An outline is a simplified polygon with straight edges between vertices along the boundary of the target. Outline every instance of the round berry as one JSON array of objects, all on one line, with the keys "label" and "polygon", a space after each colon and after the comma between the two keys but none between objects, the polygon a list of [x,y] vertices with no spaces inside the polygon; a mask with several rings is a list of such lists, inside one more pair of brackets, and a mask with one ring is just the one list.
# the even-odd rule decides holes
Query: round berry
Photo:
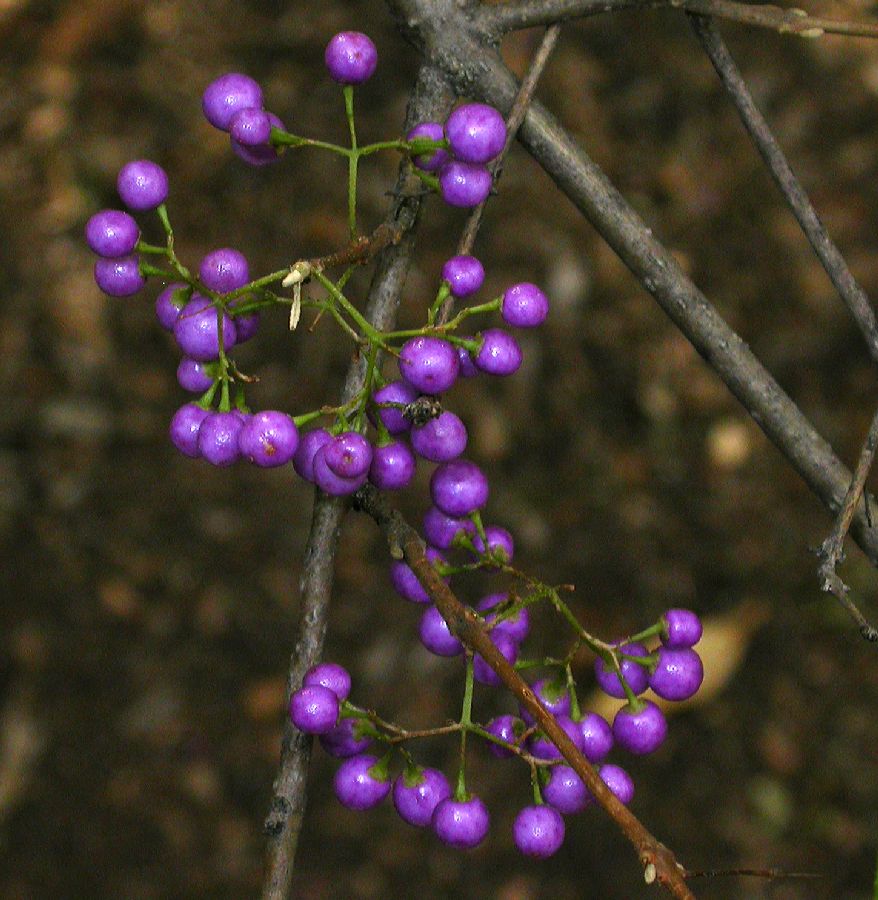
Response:
[{"label": "round berry", "polygon": [[[276,162],[280,157],[280,148],[276,147],[270,143],[270,140],[256,145],[247,145],[237,140],[234,135],[230,135],[230,144],[233,151],[240,159],[252,166],[264,166]],[[273,113],[265,112],[270,126],[285,132],[285,126],[281,119]]]},{"label": "round berry", "polygon": [[243,286],[249,281],[249,268],[246,258],[237,250],[230,248],[222,248],[208,253],[202,260],[199,267],[199,276],[204,285],[209,289],[221,294],[227,293]]},{"label": "round berry", "polygon": [[238,441],[239,434],[244,424],[242,417],[235,411],[228,412],[214,412],[205,417],[199,429],[198,438],[198,448],[201,456],[216,467],[227,467],[233,465],[241,456]]},{"label": "round berry", "polygon": [[[569,716],[571,709],[571,698],[566,683],[548,677],[537,680],[531,687],[543,707],[554,716]],[[533,726],[535,722],[534,718],[524,707],[520,707],[520,715],[528,726]]]},{"label": "round berry", "polygon": [[367,35],[353,31],[345,31],[334,35],[327,45],[325,52],[325,63],[330,76],[335,81],[344,85],[360,85],[371,77],[377,67],[378,55],[375,45]]},{"label": "round berry", "polygon": [[600,768],[599,775],[612,792],[624,805],[628,805],[634,797],[634,783],[629,774],[619,766],[612,764],[607,764]]},{"label": "round berry", "polygon": [[260,109],[263,104],[263,91],[255,80],[246,75],[238,73],[227,73],[217,78],[208,85],[202,96],[202,110],[207,120],[215,127],[228,132],[233,116],[239,111],[245,109]]},{"label": "round berry", "polygon": [[198,435],[201,424],[210,411],[194,403],[188,403],[178,409],[171,420],[169,430],[170,439],[176,448],[184,455],[190,458],[197,458],[201,455],[198,446]]},{"label": "round berry", "polygon": [[493,107],[480,103],[470,103],[460,106],[451,113],[446,122],[445,131],[451,151],[457,160],[468,163],[486,163],[498,156],[503,149],[506,139],[506,127],[502,115]]},{"label": "round berry", "polygon": [[447,779],[443,773],[433,768],[420,768],[415,772],[405,771],[399,775],[394,783],[392,797],[394,806],[402,819],[408,823],[417,827],[425,827],[430,826],[436,806],[441,802],[451,797],[451,789]]},{"label": "round berry", "polygon": [[[486,730],[495,737],[509,744],[519,745],[521,736],[525,727],[521,719],[509,714],[505,714],[492,719],[487,723]],[[513,751],[492,742],[487,742],[488,751],[497,758],[508,758],[514,755]]]},{"label": "round berry", "polygon": [[254,413],[243,426],[239,435],[238,441],[242,456],[259,467],[277,467],[288,463],[293,457],[297,449],[299,441],[298,431],[292,418],[284,412],[271,410]]},{"label": "round berry", "polygon": [[346,717],[341,719],[338,725],[330,731],[320,735],[319,738],[321,745],[327,754],[336,758],[347,758],[361,754],[373,744],[373,738],[367,734],[358,736],[361,723],[361,719]]},{"label": "round berry", "polygon": [[332,441],[325,443],[316,450],[313,459],[313,472],[315,482],[320,489],[332,496],[347,496],[354,493],[365,484],[367,477],[367,472],[354,478],[346,478],[339,475],[330,468],[326,461],[326,452]]},{"label": "round berry", "polygon": [[438,466],[431,477],[430,486],[431,497],[434,505],[449,516],[461,518],[485,506],[489,493],[488,480],[480,468],[470,461],[459,459],[443,463]]},{"label": "round berry", "polygon": [[[391,581],[395,590],[405,599],[415,603],[432,603],[431,598],[418,580],[413,570],[404,562],[395,560],[391,563],[390,572]],[[437,550],[428,546],[425,554],[428,561],[435,566],[437,562],[443,564],[448,560]]]},{"label": "round berry", "polygon": [[462,208],[469,208],[477,206],[489,197],[492,185],[492,174],[483,166],[464,162],[452,161],[442,167],[439,174],[440,193],[444,201],[451,206]]},{"label": "round berry", "polygon": [[117,189],[122,200],[129,209],[140,211],[151,210],[164,203],[168,195],[168,177],[164,170],[154,162],[147,160],[136,160],[126,164],[119,173],[117,180]]},{"label": "round berry", "polygon": [[126,212],[114,210],[102,210],[91,217],[86,226],[85,232],[87,243],[93,252],[104,258],[116,258],[129,255],[134,251],[140,235],[140,230],[135,220]]},{"label": "round berry", "polygon": [[471,849],[481,843],[487,835],[490,825],[490,816],[487,808],[481,799],[472,794],[468,801],[460,801],[450,797],[440,802],[435,808],[432,821],[432,827],[442,842],[457,849]]},{"label": "round berry", "polygon": [[425,394],[439,394],[449,389],[455,382],[459,368],[459,360],[454,347],[448,342],[439,338],[423,336],[410,339],[401,348],[398,363],[400,372],[404,379],[418,391]]},{"label": "round berry", "polygon": [[[500,686],[502,682],[501,678],[487,663],[480,654],[475,654],[473,664],[474,680],[488,686]],[[518,644],[507,636],[502,634],[492,634],[491,639],[497,648],[510,665],[514,665],[518,655]]]},{"label": "round berry", "polygon": [[513,835],[515,844],[519,851],[528,856],[544,860],[556,853],[563,843],[565,835],[565,828],[562,816],[554,807],[542,804],[529,806],[521,810],[516,817],[513,826]]},{"label": "round berry", "polygon": [[690,647],[680,648],[672,648],[665,646],[660,646],[657,651],[658,661],[648,680],[650,688],[659,696],[666,700],[679,701],[687,699],[695,694],[701,685],[704,674],[702,660],[696,651]]},{"label": "round berry", "polygon": [[509,597],[509,593],[495,593],[483,597],[476,605],[475,609],[482,614],[487,624],[492,625],[492,634],[504,634],[517,643],[523,642],[528,636],[530,629],[530,616],[527,608],[521,608],[512,615],[505,615],[501,617],[496,613],[484,615],[484,613],[507,601]]},{"label": "round berry", "polygon": [[135,255],[113,259],[99,258],[94,263],[94,279],[101,291],[110,296],[117,297],[123,297],[133,295],[143,288],[146,282],[145,277],[140,273],[138,259]]},{"label": "round berry", "polygon": [[508,376],[517,371],[522,361],[522,350],[514,337],[501,329],[490,328],[482,331],[478,338],[481,342],[480,348],[474,359],[475,366],[481,371],[490,374],[500,376]]},{"label": "round berry", "polygon": [[[548,736],[541,732],[537,732],[529,741],[530,752],[535,757],[544,760],[555,760],[564,757],[561,752]],[[568,715],[559,715],[555,717],[558,724],[581,753],[582,751],[582,735],[577,723],[572,720]]]},{"label": "round berry", "polygon": [[392,785],[386,774],[374,771],[379,759],[368,753],[347,759],[337,770],[333,782],[336,796],[345,807],[355,810],[367,810],[379,804],[390,792]]},{"label": "round berry", "polygon": [[[620,666],[622,675],[629,687],[635,695],[642,693],[648,687],[648,671],[645,666],[628,659],[620,659]],[[626,697],[625,691],[615,671],[598,658],[595,662],[595,674],[599,687],[610,696],[621,699]],[[645,657],[650,654],[641,643],[629,643],[618,648],[619,652],[628,656]]]},{"label": "round berry", "polygon": [[468,437],[466,426],[458,416],[449,411],[444,411],[421,426],[412,426],[410,438],[413,449],[422,457],[433,462],[445,462],[456,458],[462,454],[466,448]]},{"label": "round berry", "polygon": [[[448,162],[450,158],[448,152],[442,148],[438,148],[430,152],[412,156],[412,163],[421,170],[431,172],[436,171]],[[440,123],[432,122],[425,122],[417,125],[406,134],[406,141],[413,142],[420,138],[438,142],[444,140],[444,129]]]},{"label": "round berry", "polygon": [[352,479],[367,475],[372,461],[373,452],[372,445],[363,435],[357,432],[349,431],[336,435],[323,449],[324,457],[327,465],[333,473],[343,478]]},{"label": "round berry", "polygon": [[484,527],[486,545],[477,534],[473,540],[477,553],[482,556],[486,553],[485,546],[487,545],[487,552],[501,562],[511,563],[514,553],[514,540],[511,534],[507,529],[494,525]]},{"label": "round berry", "polygon": [[184,357],[177,366],[177,381],[183,389],[193,393],[203,393],[213,385],[215,379],[205,368],[207,364],[190,358]]},{"label": "round berry", "polygon": [[423,516],[423,531],[427,543],[442,550],[450,549],[458,535],[476,535],[476,529],[474,523],[469,519],[454,518],[447,515],[432,505]]},{"label": "round berry", "polygon": [[184,283],[171,283],[158,294],[155,303],[155,309],[156,317],[162,327],[168,331],[172,331],[182,308],[190,300],[191,290]]},{"label": "round berry", "polygon": [[450,258],[442,267],[442,277],[449,285],[450,290],[453,296],[459,299],[464,298],[478,291],[484,282],[485,274],[484,268],[481,262],[473,256],[465,255],[460,255]]},{"label": "round berry", "polygon": [[370,482],[381,490],[399,490],[408,486],[413,479],[416,469],[416,458],[405,442],[398,440],[393,440],[388,443],[377,446],[374,450],[368,477]]},{"label": "round berry", "polygon": [[667,734],[667,722],[659,707],[650,700],[640,701],[640,709],[632,709],[628,703],[618,711],[613,721],[613,734],[618,745],[636,755],[643,755],[651,753],[661,745]]},{"label": "round berry", "polygon": [[581,738],[582,752],[590,762],[595,763],[600,761],[606,757],[612,748],[614,742],[612,730],[604,718],[595,713],[589,712],[578,722]]},{"label": "round berry", "polygon": [[311,667],[306,673],[303,679],[303,686],[319,685],[332,691],[340,701],[346,700],[351,690],[351,676],[343,666],[332,662],[321,662]]},{"label": "round berry", "polygon": [[268,113],[261,108],[250,107],[237,110],[229,121],[229,135],[242,146],[251,147],[266,144],[270,141],[272,124]]},{"label": "round berry", "polygon": [[593,802],[593,798],[582,780],[574,770],[567,765],[561,764],[551,767],[548,781],[542,791],[544,800],[561,813],[566,815],[570,815],[580,812]]},{"label": "round berry", "polygon": [[313,463],[314,457],[318,449],[333,438],[326,429],[318,428],[305,433],[301,438],[293,458],[293,465],[296,472],[304,479],[312,483],[315,481]]},{"label": "round berry", "polygon": [[501,304],[501,315],[505,322],[511,326],[521,328],[530,328],[538,326],[547,318],[549,306],[548,299],[544,293],[534,284],[525,282],[513,285],[504,292]]},{"label": "round berry", "polygon": [[303,686],[291,695],[289,706],[290,717],[294,725],[301,731],[308,734],[320,734],[330,732],[336,725],[339,712],[339,699],[333,691],[319,684]]},{"label": "round berry", "polygon": [[[174,338],[185,355],[202,362],[215,360],[219,357],[220,341],[217,310],[210,300],[199,294],[194,294],[192,298],[181,311],[174,325]],[[231,318],[223,312],[221,317],[222,327],[222,344],[225,351],[234,346],[236,339],[236,330]]]},{"label": "round berry", "polygon": [[405,406],[415,401],[419,395],[418,391],[405,380],[397,380],[388,383],[374,393],[372,399],[376,406],[374,410],[370,407],[369,412],[370,419],[375,425],[377,417],[392,436],[410,431],[411,423],[403,414],[403,409],[398,406],[389,406],[382,409],[379,404],[387,403],[398,404]]},{"label": "round berry", "polygon": [[456,656],[463,652],[463,645],[450,631],[446,622],[439,611],[435,606],[431,606],[423,613],[419,626],[419,634],[421,642],[427,650],[436,655],[446,657]]},{"label": "round berry", "polygon": [[661,639],[665,646],[676,649],[694,646],[701,639],[703,627],[699,617],[692,611],[685,609],[669,609],[662,618],[664,632]]}]

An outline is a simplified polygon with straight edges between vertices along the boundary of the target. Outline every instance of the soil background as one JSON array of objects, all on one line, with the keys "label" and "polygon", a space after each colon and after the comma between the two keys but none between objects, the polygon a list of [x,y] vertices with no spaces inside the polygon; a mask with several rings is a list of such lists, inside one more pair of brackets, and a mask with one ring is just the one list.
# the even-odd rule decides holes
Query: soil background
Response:
[{"label": "soil background", "polygon": [[[344,244],[344,167],[314,152],[292,153],[271,169],[249,170],[199,115],[202,87],[225,70],[247,71],[263,83],[267,105],[299,134],[345,139],[341,94],[323,73],[323,46],[337,29],[367,30],[380,48],[380,69],[357,96],[363,140],[396,137],[418,61],[379,2],[12,0],[0,5],[0,381],[0,896],[10,898],[242,898],[259,894],[264,819],[277,758],[312,490],[289,470],[213,469],[176,455],[166,437],[167,422],[184,397],[175,380],[176,350],[152,318],[153,286],[132,299],[105,299],[94,286],[82,226],[96,209],[117,205],[115,173],[130,158],[154,158],[170,172],[169,208],[181,257],[191,265],[219,245],[239,247],[259,274]],[[878,801],[878,656],[818,589],[814,556],[832,520],[646,293],[523,151],[513,150],[475,249],[488,270],[484,299],[525,278],[546,287],[553,314],[540,333],[525,336],[526,365],[512,379],[463,383],[449,399],[471,428],[471,455],[491,472],[489,519],[512,528],[520,566],[552,582],[576,584],[573,607],[591,630],[608,638],[637,629],[670,606],[694,607],[713,623],[705,665],[719,676],[702,701],[673,717],[667,744],[649,760],[618,759],[637,779],[633,811],[694,870],[763,867],[817,874],[817,879],[700,878],[693,889],[707,898],[865,898],[872,894]],[[654,11],[568,24],[537,94],[581,141],[846,461],[854,461],[876,402],[875,375],[858,334],[774,189],[681,14]],[[399,822],[389,804],[367,815],[342,810],[331,795],[332,760],[316,752],[296,886],[301,898],[630,898],[649,895],[630,849],[607,818],[592,810],[568,821],[568,841],[555,859],[539,864],[521,859],[511,846],[511,818],[530,796],[526,769],[473,750],[470,783],[493,810],[493,834],[477,851],[461,855]],[[725,24],[728,40],[760,104],[867,292],[878,293],[878,45],[839,38],[808,41]],[[416,640],[418,610],[392,595],[385,551],[372,523],[352,514],[345,524],[326,653],[354,673],[354,699],[415,728],[454,716],[462,686],[459,665],[429,657]],[[236,358],[261,379],[249,394],[253,406],[302,412],[335,400],[350,351],[329,324],[290,337],[279,313]],[[402,321],[417,323],[456,241],[463,215],[430,203],[407,288]],[[362,222],[380,222],[399,161],[390,154],[362,167]],[[842,572],[874,618],[877,579],[853,546]],[[510,65],[521,73],[540,35],[524,31],[503,45]],[[426,507],[427,466],[398,504],[416,520]],[[419,759],[453,770],[454,741],[417,747]],[[822,3],[813,12],[853,19],[873,12],[866,4]],[[531,644],[547,651],[566,641],[548,617]],[[485,690],[476,701],[482,716],[509,709],[508,700]],[[584,697],[591,689],[588,659],[577,669]],[[471,601],[494,581],[461,584]],[[351,296],[363,298],[366,273],[354,280]],[[157,238],[156,222],[140,216],[145,235]]]}]

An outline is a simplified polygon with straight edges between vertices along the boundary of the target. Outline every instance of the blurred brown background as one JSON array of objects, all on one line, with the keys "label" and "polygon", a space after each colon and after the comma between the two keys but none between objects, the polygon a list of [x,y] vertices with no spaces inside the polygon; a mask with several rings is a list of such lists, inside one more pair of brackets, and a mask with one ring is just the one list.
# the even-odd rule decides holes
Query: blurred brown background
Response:
[{"label": "blurred brown background", "polygon": [[[344,242],[344,168],[316,153],[291,154],[271,170],[248,170],[200,116],[199,94],[210,79],[231,69],[259,78],[269,106],[300,134],[345,138],[341,98],[321,66],[324,43],[339,29],[367,30],[378,45],[382,64],[358,99],[364,140],[396,136],[417,62],[378,0],[282,3],[237,0],[135,2],[10,0],[0,5],[0,216],[0,379],[0,592],[0,896],[12,898],[248,897],[259,892],[263,821],[276,762],[311,491],[289,471],[215,470],[176,455],[165,436],[168,419],[185,398],[175,382],[176,349],[152,319],[153,287],[134,299],[109,300],[95,289],[82,225],[97,208],[118,205],[114,175],[129,158],[152,157],[171,174],[170,212],[182,258],[192,264],[218,245],[241,248],[258,274]],[[818,591],[813,554],[831,520],[654,304],[528,157],[514,151],[476,247],[489,272],[484,298],[525,277],[544,285],[554,304],[548,324],[526,340],[526,366],[506,383],[466,383],[449,400],[470,426],[472,455],[492,472],[489,518],[516,532],[520,565],[549,581],[576,583],[575,610],[591,629],[608,637],[641,626],[672,604],[724,617],[726,636],[705,660],[715,670],[742,648],[742,662],[708,701],[674,718],[668,743],[653,759],[622,762],[636,777],[635,812],[694,869],[761,866],[820,873],[820,881],[704,880],[693,885],[701,897],[856,898],[871,896],[878,794],[878,656]],[[762,169],[681,15],[653,12],[568,25],[538,93],[586,146],[841,454],[853,461],[876,402],[875,377],[856,331]],[[530,795],[524,767],[493,763],[476,747],[470,785],[490,803],[495,825],[484,847],[462,856],[398,821],[389,805],[367,815],[342,810],[331,796],[332,763],[316,754],[297,893],[304,898],[629,898],[646,895],[634,856],[609,821],[594,811],[569,821],[565,849],[542,865],[523,860],[511,848],[510,821]],[[728,25],[724,30],[762,108],[868,293],[878,292],[878,46],[834,37],[808,42]],[[415,638],[419,612],[391,594],[380,540],[372,524],[352,514],[345,527],[327,651],[355,674],[354,698],[414,727],[454,716],[461,686],[457,665],[428,657]],[[237,361],[262,379],[249,395],[254,406],[303,412],[337,396],[347,348],[328,325],[291,337],[277,314]],[[455,243],[463,216],[432,203],[408,286],[404,320],[416,322]],[[385,156],[363,166],[363,224],[380,220],[398,161]],[[843,572],[875,616],[875,577],[854,548]],[[503,46],[510,65],[521,72],[539,35],[523,32]],[[420,759],[452,769],[453,741],[416,747]],[[416,519],[426,507],[426,468],[400,503]],[[844,17],[868,16],[866,5],[823,3],[812,11]],[[487,691],[476,701],[484,717],[510,707]],[[550,618],[531,646],[553,648]],[[140,217],[147,237],[159,235],[150,217]],[[362,298],[366,275],[350,293]]]}]

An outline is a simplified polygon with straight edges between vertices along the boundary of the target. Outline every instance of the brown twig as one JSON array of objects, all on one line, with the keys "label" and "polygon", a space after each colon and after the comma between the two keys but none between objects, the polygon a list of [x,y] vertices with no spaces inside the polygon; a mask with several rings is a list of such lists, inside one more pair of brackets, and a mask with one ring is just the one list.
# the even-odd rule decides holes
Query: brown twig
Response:
[{"label": "brown twig", "polygon": [[471,651],[479,654],[530,714],[585,784],[598,802],[612,818],[635,848],[648,881],[656,880],[678,898],[694,898],[685,882],[684,871],[671,851],[657,840],[608,788],[597,772],[538,699],[533,691],[498,650],[482,620],[461,603],[426,558],[424,542],[398,511],[391,508],[385,499],[370,484],[359,491],[355,498],[356,505],[372,517],[384,533],[393,556],[400,552],[446,621],[451,632]]},{"label": "brown twig", "polygon": [[395,222],[383,222],[370,235],[358,237],[345,247],[335,252],[319,257],[314,258],[307,261],[312,268],[321,270],[340,265],[361,265],[370,261],[388,246],[398,243],[402,236],[402,231]]}]

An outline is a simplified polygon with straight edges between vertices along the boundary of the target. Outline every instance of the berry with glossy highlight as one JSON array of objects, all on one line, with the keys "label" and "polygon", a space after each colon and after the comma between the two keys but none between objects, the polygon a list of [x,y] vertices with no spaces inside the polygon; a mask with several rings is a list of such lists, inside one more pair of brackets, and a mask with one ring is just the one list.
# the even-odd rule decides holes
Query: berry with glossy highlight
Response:
[{"label": "berry with glossy highlight", "polygon": [[494,107],[481,103],[469,103],[460,106],[453,111],[446,121],[445,130],[451,151],[457,160],[467,163],[486,163],[497,157],[503,149],[506,139],[506,127],[503,117]]},{"label": "berry with glossy highlight", "polygon": [[210,83],[204,91],[202,97],[202,110],[207,120],[215,127],[228,132],[233,116],[239,111],[245,109],[261,109],[263,105],[263,93],[259,84],[249,76],[239,73],[226,73]]},{"label": "berry with glossy highlight", "polygon": [[543,804],[528,806],[521,810],[516,817],[513,826],[513,834],[514,842],[519,851],[528,856],[540,859],[546,859],[558,851],[563,843],[565,835],[565,826],[561,814],[551,806]]},{"label": "berry with glossy highlight", "polygon": [[95,213],[86,224],[85,233],[87,242],[91,250],[99,256],[106,258],[115,258],[127,256],[134,251],[140,236],[140,230],[135,220],[126,212],[106,209]]},{"label": "berry with glossy highlight", "polygon": [[295,727],[306,734],[321,734],[329,732],[336,727],[339,711],[339,699],[333,691],[320,684],[305,685],[291,695],[289,706],[290,718]]},{"label": "berry with glossy highlight", "polygon": [[379,761],[376,757],[370,754],[362,754],[346,760],[335,773],[333,785],[336,796],[345,807],[355,810],[366,810],[377,806],[390,792],[392,784],[386,774],[374,770]]},{"label": "berry with glossy highlight", "polygon": [[255,413],[249,418],[240,431],[238,441],[242,456],[252,463],[260,467],[267,468],[282,466],[292,459],[297,449],[299,441],[298,431],[292,417],[281,411],[267,410]]},{"label": "berry with glossy highlight", "polygon": [[392,799],[395,808],[402,819],[413,826],[423,828],[431,825],[436,806],[441,802],[451,797],[451,788],[445,775],[439,770],[432,768],[420,768],[413,772],[406,770],[398,776],[393,785]]},{"label": "berry with glossy highlight", "polygon": [[138,160],[127,163],[121,170],[117,178],[117,190],[122,200],[128,208],[137,211],[144,211],[156,208],[166,200],[169,190],[167,173],[157,164],[148,160]]},{"label": "berry with glossy highlight", "polygon": [[447,845],[459,849],[472,849],[481,843],[487,835],[490,827],[490,815],[483,801],[475,795],[471,795],[469,800],[461,801],[450,797],[440,802],[435,808],[432,820],[432,827],[441,841]]},{"label": "berry with glossy highlight", "polygon": [[378,57],[377,49],[371,39],[363,33],[354,31],[345,31],[334,35],[327,45],[324,56],[326,66],[330,76],[335,81],[344,85],[360,85],[369,79],[377,67]]}]

